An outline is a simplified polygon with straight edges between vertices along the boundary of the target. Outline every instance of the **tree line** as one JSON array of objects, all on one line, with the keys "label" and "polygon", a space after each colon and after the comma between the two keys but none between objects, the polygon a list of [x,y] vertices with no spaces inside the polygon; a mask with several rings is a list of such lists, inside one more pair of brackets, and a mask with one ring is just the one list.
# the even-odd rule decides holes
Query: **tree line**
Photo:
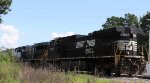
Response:
[{"label": "tree line", "polygon": [[116,27],[129,26],[134,26],[138,28],[140,28],[144,30],[144,33],[148,33],[148,32],[150,25],[150,12],[147,12],[146,14],[139,18],[134,14],[128,13],[123,16],[125,17],[119,17],[115,16],[109,17],[107,18],[105,23],[102,25],[103,29],[107,29]]}]

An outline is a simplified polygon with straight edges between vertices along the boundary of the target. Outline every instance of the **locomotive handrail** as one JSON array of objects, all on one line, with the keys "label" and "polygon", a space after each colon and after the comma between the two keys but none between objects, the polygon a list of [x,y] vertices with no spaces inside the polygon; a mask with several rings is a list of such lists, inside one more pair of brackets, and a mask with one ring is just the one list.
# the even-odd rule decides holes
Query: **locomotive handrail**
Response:
[{"label": "locomotive handrail", "polygon": [[[115,61],[115,67],[117,64],[116,53],[117,53],[118,45],[116,50],[114,50],[116,52],[114,53],[115,57],[114,59]],[[114,49],[115,49],[116,45],[115,43],[114,45]]]},{"label": "locomotive handrail", "polygon": [[[115,64],[117,66],[118,62],[120,61],[120,58],[121,58],[121,53],[122,53],[122,50],[120,50],[119,54],[117,55],[117,52],[118,52],[119,48],[118,44],[114,44],[114,47],[115,47],[115,45],[117,45],[117,49],[115,50]],[[126,49],[126,47],[125,48]],[[115,49],[115,48],[114,49]],[[117,57],[118,56],[118,57]]]},{"label": "locomotive handrail", "polygon": [[[116,67],[117,65],[120,60],[120,55],[122,51],[121,50],[118,56],[117,57],[117,53],[119,48],[118,44],[115,44],[114,43],[114,47],[117,45],[117,49],[115,51],[115,63]],[[114,49],[115,49],[116,48],[114,48]]]}]

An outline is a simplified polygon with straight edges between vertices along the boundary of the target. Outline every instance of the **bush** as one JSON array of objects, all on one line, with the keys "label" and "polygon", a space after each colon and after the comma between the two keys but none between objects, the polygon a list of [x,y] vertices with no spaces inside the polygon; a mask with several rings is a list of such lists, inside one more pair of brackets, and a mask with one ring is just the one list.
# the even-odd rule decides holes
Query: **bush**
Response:
[{"label": "bush", "polygon": [[19,83],[19,79],[18,75],[19,75],[20,68],[18,64],[14,62],[11,52],[11,50],[4,50],[0,49],[0,83]]}]

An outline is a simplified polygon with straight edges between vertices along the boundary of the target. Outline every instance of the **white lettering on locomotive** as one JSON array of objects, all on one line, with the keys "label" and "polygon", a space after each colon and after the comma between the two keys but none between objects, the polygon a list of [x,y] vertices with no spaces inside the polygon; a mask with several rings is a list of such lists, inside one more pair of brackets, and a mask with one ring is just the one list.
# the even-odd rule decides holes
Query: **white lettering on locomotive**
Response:
[{"label": "white lettering on locomotive", "polygon": [[82,48],[85,42],[86,41],[80,41],[76,43],[76,48]]},{"label": "white lettering on locomotive", "polygon": [[124,49],[128,50],[132,51],[130,50],[137,51],[137,42],[136,41],[122,40],[118,40],[118,45],[120,50],[126,50]]},{"label": "white lettering on locomotive", "polygon": [[87,40],[87,42],[88,46],[92,46],[91,47],[95,46],[95,39],[91,40]]},{"label": "white lettering on locomotive", "polygon": [[84,47],[84,45],[87,47],[94,47],[95,45],[95,39],[91,39],[93,40],[80,41],[76,43],[76,48],[80,48]]},{"label": "white lettering on locomotive", "polygon": [[130,34],[128,33],[121,33],[120,36],[130,36]]}]

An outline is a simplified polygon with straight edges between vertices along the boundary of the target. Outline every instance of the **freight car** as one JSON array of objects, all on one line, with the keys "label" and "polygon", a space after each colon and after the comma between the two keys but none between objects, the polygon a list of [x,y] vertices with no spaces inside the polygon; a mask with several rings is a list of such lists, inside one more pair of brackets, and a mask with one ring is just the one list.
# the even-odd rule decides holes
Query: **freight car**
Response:
[{"label": "freight car", "polygon": [[[121,75],[137,75],[141,74],[144,70],[145,66],[145,61],[144,56],[140,55],[137,55],[137,35],[142,33],[142,31],[141,30],[134,27],[117,27],[119,28],[114,28],[103,30],[95,31],[87,35],[74,35],[66,37],[60,37],[50,41],[49,43],[41,43],[36,45],[36,44],[32,46],[33,49],[31,54],[32,58],[29,58],[33,61],[35,61],[55,63],[58,67],[67,71],[69,70],[71,71],[75,70],[76,71],[86,71],[97,74],[107,75],[114,74],[118,76]],[[21,59],[22,58],[26,59],[24,55],[21,55]],[[21,48],[17,48],[15,49],[19,49]],[[30,55],[25,55],[27,56],[29,56]]]}]

